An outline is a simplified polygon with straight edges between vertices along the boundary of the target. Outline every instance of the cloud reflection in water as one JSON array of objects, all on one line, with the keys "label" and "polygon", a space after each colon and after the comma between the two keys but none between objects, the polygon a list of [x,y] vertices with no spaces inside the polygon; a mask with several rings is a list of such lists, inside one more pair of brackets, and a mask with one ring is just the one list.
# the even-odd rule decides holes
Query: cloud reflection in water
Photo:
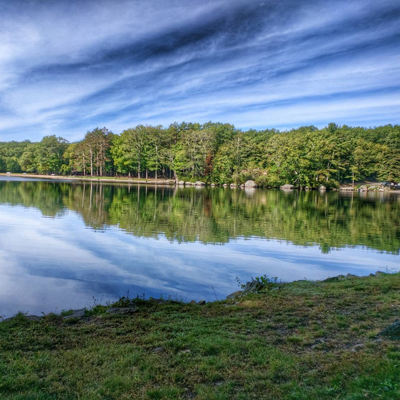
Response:
[{"label": "cloud reflection in water", "polygon": [[342,273],[367,274],[378,269],[399,270],[398,255],[386,254],[358,247],[338,250],[323,255],[318,246],[297,246],[283,241],[257,239],[247,240],[240,238],[223,245],[205,245],[201,243],[174,243],[161,236],[159,239],[135,237],[114,226],[102,232],[87,228],[76,212],[66,212],[61,218],[43,218],[41,213],[33,208],[2,206],[0,210],[0,315],[10,315],[20,310],[32,313],[48,312],[93,305],[93,298],[111,300],[129,291],[132,296],[145,293],[147,297],[151,296],[170,295],[184,300],[201,299],[213,300],[216,294],[220,299],[237,289],[236,276],[243,281],[259,275],[277,276],[283,280],[293,280],[305,278],[320,279]]}]

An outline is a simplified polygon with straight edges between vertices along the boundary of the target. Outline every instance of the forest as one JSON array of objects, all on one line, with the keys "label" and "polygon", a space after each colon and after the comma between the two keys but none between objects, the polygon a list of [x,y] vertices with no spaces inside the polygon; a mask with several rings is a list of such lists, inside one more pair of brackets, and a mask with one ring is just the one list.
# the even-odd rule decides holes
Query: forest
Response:
[{"label": "forest", "polygon": [[0,172],[100,176],[126,176],[134,178],[156,179],[163,178],[219,184],[242,183],[252,178],[260,187],[277,187],[287,183],[300,187],[318,188],[322,185],[328,188],[334,188],[344,182],[362,181],[367,179],[394,182],[400,182],[400,125],[389,125],[371,128],[342,126],[332,123],[323,129],[307,126],[282,132],[274,129],[256,130],[240,130],[230,124],[209,122],[204,124],[182,122],[172,124],[167,127],[160,126],[140,125],[115,134],[105,128],[88,131],[81,141],[71,143],[56,135],[46,136],[39,142],[24,141],[0,142]]}]

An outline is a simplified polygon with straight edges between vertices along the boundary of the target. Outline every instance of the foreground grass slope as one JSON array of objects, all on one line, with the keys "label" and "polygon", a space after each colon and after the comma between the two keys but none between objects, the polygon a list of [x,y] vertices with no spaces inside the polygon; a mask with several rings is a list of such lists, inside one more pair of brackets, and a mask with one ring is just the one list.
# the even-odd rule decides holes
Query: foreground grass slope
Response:
[{"label": "foreground grass slope", "polygon": [[22,316],[0,323],[0,397],[5,399],[90,398],[120,399],[127,398],[161,399],[165,398],[236,399],[332,399],[400,399],[400,341],[376,335],[400,317],[400,273],[330,282],[297,282],[281,285],[265,292],[205,305],[137,301],[138,311],[131,315],[109,315],[104,313],[106,308],[98,306],[82,320],[71,319],[67,321],[58,316],[50,315],[38,321],[28,321]]}]

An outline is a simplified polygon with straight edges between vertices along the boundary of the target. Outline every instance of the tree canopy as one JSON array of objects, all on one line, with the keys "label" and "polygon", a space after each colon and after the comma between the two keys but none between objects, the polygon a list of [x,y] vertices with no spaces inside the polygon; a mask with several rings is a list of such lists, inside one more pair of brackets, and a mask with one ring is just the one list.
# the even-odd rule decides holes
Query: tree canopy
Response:
[{"label": "tree canopy", "polygon": [[315,188],[321,186],[334,187],[345,181],[360,181],[366,179],[376,179],[395,182],[400,181],[400,125],[392,125],[370,128],[342,126],[332,123],[323,129],[307,126],[282,132],[274,129],[242,131],[229,124],[208,122],[204,124],[176,122],[166,127],[160,126],[140,125],[125,130],[117,136],[105,128],[88,131],[82,141],[71,143],[56,135],[44,137],[41,142],[0,142],[0,172],[16,172],[70,174],[97,176],[134,176],[140,178],[170,178],[219,184],[242,183],[248,179],[254,179],[260,186],[275,187],[287,183],[300,187]]}]

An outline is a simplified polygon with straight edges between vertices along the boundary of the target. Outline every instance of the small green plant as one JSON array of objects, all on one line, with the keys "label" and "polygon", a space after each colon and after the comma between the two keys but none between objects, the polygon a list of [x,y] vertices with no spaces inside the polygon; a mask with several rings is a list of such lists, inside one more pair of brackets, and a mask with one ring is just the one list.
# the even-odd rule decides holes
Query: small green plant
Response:
[{"label": "small green plant", "polygon": [[[42,312],[44,320],[50,322],[55,322],[59,320],[60,318],[60,316],[54,313],[52,313],[46,314]],[[61,315],[63,315],[62,313]]]},{"label": "small green plant", "polygon": [[72,317],[70,318],[65,320],[65,323],[68,325],[74,325],[79,323],[80,322],[80,318],[76,317]]},{"label": "small green plant", "polygon": [[253,278],[254,277],[252,277],[250,282],[244,283],[237,277],[236,278],[238,285],[241,289],[249,289],[250,286],[254,288],[249,290],[253,292],[256,285],[257,287],[257,291],[261,289],[265,289],[270,290],[273,288],[278,286],[278,278],[276,277],[269,277],[265,274],[261,276]]},{"label": "small green plant", "polygon": [[61,316],[68,316],[73,314],[73,310],[65,310],[61,311]]},{"label": "small green plant", "polygon": [[98,315],[104,314],[108,307],[109,306],[105,306],[98,304],[90,309],[85,311],[85,316],[89,316]]},{"label": "small green plant", "polygon": [[278,282],[278,278],[276,277],[269,277],[265,274],[259,277],[255,277],[254,280],[264,285],[276,285]]}]

